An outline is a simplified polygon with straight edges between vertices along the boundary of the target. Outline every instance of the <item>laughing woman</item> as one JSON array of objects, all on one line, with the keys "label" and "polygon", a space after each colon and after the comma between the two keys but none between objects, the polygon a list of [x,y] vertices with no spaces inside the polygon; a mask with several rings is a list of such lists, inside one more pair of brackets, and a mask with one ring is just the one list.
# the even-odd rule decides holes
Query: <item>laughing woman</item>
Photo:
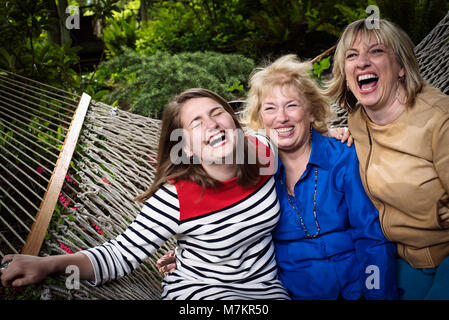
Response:
[{"label": "laughing woman", "polygon": [[[328,102],[308,74],[312,64],[299,61],[293,54],[278,59],[270,65],[255,72],[251,78],[247,107],[244,114],[244,123],[250,128],[257,131],[262,129],[278,149],[280,164],[275,176],[277,192],[281,208],[281,217],[273,233],[280,278],[293,299],[336,299],[340,297],[346,299],[397,299],[395,252],[394,245],[383,236],[379,223],[378,213],[364,191],[360,180],[357,157],[353,146],[348,148],[339,141],[322,135],[328,131],[326,124],[329,108]],[[373,281],[375,277],[377,286]]]},{"label": "laughing woman", "polygon": [[378,210],[383,231],[387,238],[397,243],[398,253],[398,277],[402,299],[449,299],[449,107],[449,97],[424,82],[420,74],[412,42],[405,32],[390,22],[380,19],[378,28],[368,28],[362,19],[349,25],[342,34],[337,46],[334,60],[333,75],[327,94],[338,98],[338,102],[349,110],[348,123],[349,129],[353,137],[360,165],[361,178],[366,191]]},{"label": "laughing woman", "polygon": [[[176,252],[178,269],[164,278],[162,299],[289,299],[288,295],[278,278],[271,232],[279,220],[279,204],[276,196],[274,180],[271,175],[261,175],[262,167],[256,163],[249,164],[248,158],[252,149],[246,136],[235,134],[241,127],[228,103],[215,93],[204,89],[190,89],[175,98],[164,110],[159,148],[158,167],[154,181],[150,189],[137,198],[144,203],[140,214],[124,233],[100,246],[71,255],[40,257],[17,255],[6,255],[2,261],[9,261],[9,265],[3,270],[1,278],[3,285],[16,287],[38,282],[52,273],[62,273],[68,265],[78,265],[82,279],[89,280],[97,285],[128,274],[153,253],[169,238],[176,235],[178,245]],[[245,157],[239,165],[235,157],[238,145]],[[173,141],[174,136],[182,137],[181,141]],[[176,135],[176,130],[182,130],[184,135]]]}]

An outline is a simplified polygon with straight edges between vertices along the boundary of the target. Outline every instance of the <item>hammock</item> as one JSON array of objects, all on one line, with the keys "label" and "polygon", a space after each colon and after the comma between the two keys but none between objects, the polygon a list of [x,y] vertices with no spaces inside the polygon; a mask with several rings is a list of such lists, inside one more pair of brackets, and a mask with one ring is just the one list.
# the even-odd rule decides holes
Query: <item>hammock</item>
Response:
[{"label": "hammock", "polygon": [[[25,253],[37,255],[69,254],[84,249],[96,246],[122,233],[138,213],[141,205],[131,199],[148,188],[154,177],[160,121],[130,113],[92,100],[85,93],[81,96],[52,87],[0,69],[0,256],[10,253]],[[126,277],[97,287],[81,282],[78,288],[69,289],[64,276],[54,276],[35,288],[41,292],[41,299],[159,299],[162,278],[155,266],[155,261],[176,244],[171,238],[162,248]],[[449,13],[415,49],[423,76],[434,86],[449,94]],[[343,109],[334,106],[338,117],[330,126],[346,126],[346,115]]]}]

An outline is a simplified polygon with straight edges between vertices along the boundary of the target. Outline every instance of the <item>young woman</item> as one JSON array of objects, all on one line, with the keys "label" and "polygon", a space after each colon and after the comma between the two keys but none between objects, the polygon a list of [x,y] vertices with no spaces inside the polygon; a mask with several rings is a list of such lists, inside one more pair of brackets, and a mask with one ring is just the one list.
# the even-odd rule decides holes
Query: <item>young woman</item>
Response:
[{"label": "young woman", "polygon": [[[288,295],[278,278],[271,232],[279,220],[279,204],[276,196],[274,180],[271,175],[261,175],[258,161],[250,165],[249,156],[253,149],[245,135],[234,134],[242,129],[232,110],[225,100],[213,92],[203,89],[190,89],[177,96],[164,110],[159,146],[158,167],[152,187],[136,199],[144,202],[141,212],[124,233],[100,246],[71,255],[40,257],[17,255],[6,255],[2,261],[11,261],[0,277],[3,285],[17,287],[41,281],[51,273],[62,273],[68,265],[78,265],[82,279],[90,280],[96,285],[128,274],[153,253],[170,237],[176,236],[178,244],[176,251],[178,269],[163,280],[162,299],[289,299]],[[244,150],[243,160],[237,163],[237,150]],[[175,134],[182,129],[183,134]]]}]

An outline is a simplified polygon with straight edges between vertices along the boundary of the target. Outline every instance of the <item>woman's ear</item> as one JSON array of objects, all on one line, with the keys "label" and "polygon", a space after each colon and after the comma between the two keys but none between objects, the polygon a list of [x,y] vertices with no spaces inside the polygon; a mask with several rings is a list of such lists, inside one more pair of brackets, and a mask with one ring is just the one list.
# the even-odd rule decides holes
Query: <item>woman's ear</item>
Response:
[{"label": "woman's ear", "polygon": [[401,67],[399,71],[399,79],[405,79],[405,71],[404,67]]},{"label": "woman's ear", "polygon": [[312,125],[315,120],[315,117],[311,112],[310,115],[309,120]]}]

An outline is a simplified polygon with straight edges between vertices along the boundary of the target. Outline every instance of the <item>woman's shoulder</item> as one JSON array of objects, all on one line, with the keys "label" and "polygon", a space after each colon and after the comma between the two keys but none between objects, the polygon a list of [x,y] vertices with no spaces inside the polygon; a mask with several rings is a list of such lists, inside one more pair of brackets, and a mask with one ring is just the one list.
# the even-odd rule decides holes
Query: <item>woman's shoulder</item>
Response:
[{"label": "woman's shoulder", "polygon": [[180,205],[177,192],[175,186],[171,183],[167,182],[159,187],[144,203],[140,213],[146,214],[150,216],[154,214],[167,217],[171,220],[175,222],[179,219]]},{"label": "woman's shoulder", "polygon": [[319,141],[314,150],[313,141],[312,144],[313,162],[327,169],[334,174],[345,173],[350,168],[358,167],[359,164],[354,145],[348,147],[346,143],[342,143],[339,139],[320,135]]},{"label": "woman's shoulder", "polygon": [[421,92],[417,95],[415,103],[412,108],[419,109],[425,108],[439,115],[449,115],[449,96],[445,94],[440,90],[430,86],[426,84],[423,88]]},{"label": "woman's shoulder", "polygon": [[158,202],[158,201],[167,202],[176,206],[177,206],[178,201],[178,194],[177,189],[174,182],[169,181],[161,185],[153,194],[150,198],[145,201],[146,204],[151,203],[155,201]]},{"label": "woman's shoulder", "polygon": [[251,131],[246,135],[249,141],[254,142],[252,143],[260,144],[260,143],[274,151],[274,147],[271,141],[268,136],[264,133]]},{"label": "woman's shoulder", "polygon": [[356,152],[354,144],[349,147],[347,146],[346,142],[342,142],[338,139],[331,137],[320,135],[321,137],[323,148],[325,150],[330,162],[335,161],[341,158],[352,158],[356,157]]}]

